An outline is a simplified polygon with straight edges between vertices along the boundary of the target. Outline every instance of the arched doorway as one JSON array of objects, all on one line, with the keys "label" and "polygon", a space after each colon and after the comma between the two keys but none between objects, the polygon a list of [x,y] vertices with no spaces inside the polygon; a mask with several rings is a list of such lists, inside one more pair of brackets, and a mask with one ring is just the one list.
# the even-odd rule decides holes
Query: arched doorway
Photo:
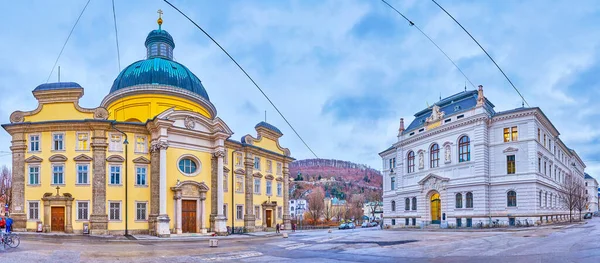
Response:
[{"label": "arched doorway", "polygon": [[434,224],[440,224],[441,220],[441,201],[440,196],[438,192],[435,192],[431,195],[430,200],[430,206],[431,212],[430,210],[431,218],[431,223]]}]

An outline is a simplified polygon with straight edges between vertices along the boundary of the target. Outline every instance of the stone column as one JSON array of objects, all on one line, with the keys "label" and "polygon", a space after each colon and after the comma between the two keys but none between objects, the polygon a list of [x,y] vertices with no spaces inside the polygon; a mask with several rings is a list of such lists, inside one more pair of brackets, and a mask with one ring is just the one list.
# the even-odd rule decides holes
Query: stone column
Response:
[{"label": "stone column", "polygon": [[12,204],[10,207],[10,215],[14,223],[13,227],[16,232],[26,231],[26,224],[27,220],[25,212],[25,153],[27,147],[25,138],[25,134],[22,130],[12,134],[12,145],[10,148],[12,152]]},{"label": "stone column", "polygon": [[201,233],[205,233],[207,232],[205,226],[205,207],[206,193],[201,193],[200,196],[200,207],[199,211],[200,215],[200,231]]},{"label": "stone column", "polygon": [[[108,216],[106,210],[106,152],[108,144],[107,145],[106,130],[99,127],[99,129],[93,129],[92,141],[91,145],[93,158],[92,197],[92,212],[90,216],[90,234],[95,235],[108,235]],[[104,128],[109,128],[108,126]]]},{"label": "stone column", "polygon": [[44,200],[43,203],[44,207],[43,222],[43,232],[46,233],[51,232],[51,224],[50,226],[51,220],[51,206],[50,201],[48,201]]},{"label": "stone column", "polygon": [[152,147],[151,150],[150,180],[150,188],[151,196],[150,203],[149,226],[149,231],[150,235],[157,235],[156,231],[157,227],[157,219],[159,212],[159,191],[160,173],[159,169],[160,161],[160,157],[158,148]]},{"label": "stone column", "polygon": [[283,221],[285,229],[291,229],[291,224],[289,212],[289,176],[290,176],[288,164],[284,159],[283,168],[283,212]]},{"label": "stone column", "polygon": [[174,198],[176,201],[176,207],[177,205],[176,212],[176,233],[178,234],[182,234],[182,202],[181,191],[178,191],[175,196]]},{"label": "stone column", "polygon": [[255,230],[256,221],[254,213],[253,196],[253,177],[254,161],[252,153],[246,153],[245,156],[244,163],[246,175],[245,176],[245,205],[244,226],[248,232],[254,232]]},{"label": "stone column", "polygon": [[66,220],[65,233],[73,233],[72,220],[72,200],[70,201],[66,201]]},{"label": "stone column", "polygon": [[[224,196],[223,173],[223,160],[225,153],[223,149],[217,149],[212,155],[216,158],[216,165],[217,163],[216,171],[217,175],[216,180],[217,189],[216,202],[217,208],[216,212],[216,216],[214,219],[214,231],[220,234],[226,234],[227,230],[226,226],[227,222],[226,218],[223,213]],[[215,191],[215,189],[212,190]]]},{"label": "stone column", "polygon": [[159,159],[159,180],[158,184],[159,190],[158,192],[159,196],[159,214],[156,219],[156,232],[157,236],[162,237],[170,237],[170,231],[169,227],[170,219],[167,213],[167,185],[166,181],[167,171],[167,156],[168,142],[164,141],[156,141],[152,143],[152,147],[153,151],[158,151]]}]

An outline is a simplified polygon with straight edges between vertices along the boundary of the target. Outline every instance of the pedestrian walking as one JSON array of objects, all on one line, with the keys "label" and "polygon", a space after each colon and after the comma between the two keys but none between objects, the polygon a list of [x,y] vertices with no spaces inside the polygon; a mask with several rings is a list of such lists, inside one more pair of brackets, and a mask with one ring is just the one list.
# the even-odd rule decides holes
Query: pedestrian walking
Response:
[{"label": "pedestrian walking", "polygon": [[292,232],[295,232],[296,228],[296,224],[294,224],[296,223],[292,224]]},{"label": "pedestrian walking", "polygon": [[10,218],[7,214],[6,216],[6,220],[5,218],[6,224],[5,222],[6,233],[8,233],[12,232],[12,228],[13,222],[12,218]]},{"label": "pedestrian walking", "polygon": [[280,223],[276,224],[276,233],[280,233],[280,224],[278,224]]}]

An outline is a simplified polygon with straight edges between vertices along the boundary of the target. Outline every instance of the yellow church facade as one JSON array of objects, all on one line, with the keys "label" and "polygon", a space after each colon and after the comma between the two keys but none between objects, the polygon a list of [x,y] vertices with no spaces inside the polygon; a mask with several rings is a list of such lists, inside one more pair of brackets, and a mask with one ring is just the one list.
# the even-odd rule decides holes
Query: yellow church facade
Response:
[{"label": "yellow church facade", "polygon": [[244,135],[239,141],[232,139],[233,132],[217,114],[216,109],[199,79],[183,65],[173,60],[174,41],[170,34],[161,28],[159,20],[159,29],[150,32],[145,42],[148,58],[133,63],[124,69],[115,80],[109,93],[97,108],[89,109],[80,107],[78,103],[85,90],[75,82],[46,83],[35,88],[32,93],[38,102],[38,108],[30,111],[15,111],[10,117],[10,123],[1,125],[12,137],[13,202],[10,211],[15,231],[32,231],[103,234],[149,234],[167,238],[172,234],[213,232],[226,235],[228,227],[242,227],[247,231],[258,231],[281,224],[290,229],[288,202],[289,164],[293,160],[288,149],[279,146],[279,138],[284,134],[271,124],[260,122],[255,127],[256,135]]}]

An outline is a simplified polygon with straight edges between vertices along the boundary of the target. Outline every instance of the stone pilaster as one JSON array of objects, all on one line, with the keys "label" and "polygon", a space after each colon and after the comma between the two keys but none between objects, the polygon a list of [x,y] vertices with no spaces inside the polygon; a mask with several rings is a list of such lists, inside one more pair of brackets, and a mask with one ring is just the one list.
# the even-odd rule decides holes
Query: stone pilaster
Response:
[{"label": "stone pilaster", "polygon": [[167,187],[166,183],[167,169],[167,156],[168,142],[166,141],[156,140],[152,142],[151,151],[157,151],[159,156],[159,189],[158,193],[159,205],[159,213],[156,219],[155,228],[155,234],[159,237],[170,237],[170,219],[168,215],[166,210],[167,202]]},{"label": "stone pilaster", "polygon": [[[217,201],[218,195],[217,191],[212,190],[214,191],[211,191],[211,211],[209,220],[210,222],[210,229],[212,232],[216,232],[216,223],[215,221],[219,212],[218,211],[220,208],[222,211],[223,207],[219,208],[217,206]],[[217,187],[217,159],[213,155],[211,159],[211,189],[216,189]]]},{"label": "stone pilaster", "polygon": [[287,229],[291,229],[291,224],[289,212],[289,178],[290,174],[289,171],[288,164],[284,159],[283,168],[283,218],[284,228]]},{"label": "stone pilaster", "polygon": [[244,226],[248,232],[254,232],[256,223],[256,218],[254,214],[253,195],[253,175],[252,175],[254,167],[254,161],[253,156],[250,152],[245,154],[244,164],[246,173],[245,178],[245,205]]},{"label": "stone pilaster", "polygon": [[223,160],[225,153],[223,149],[217,149],[213,154],[213,156],[216,160],[216,189],[213,188],[213,192],[216,192],[216,209],[217,207],[216,216],[212,220],[214,223],[214,231],[219,234],[227,234],[227,220],[223,213],[222,209],[224,202],[223,167]]},{"label": "stone pilaster", "polygon": [[149,226],[149,235],[157,235],[156,231],[157,225],[157,218],[159,214],[159,194],[160,172],[159,168],[160,166],[160,157],[158,149],[152,148],[151,151],[150,177],[150,184],[151,196],[150,203]]},{"label": "stone pilaster", "polygon": [[21,130],[12,134],[12,145],[10,148],[12,152],[12,203],[10,207],[10,215],[14,222],[14,231],[26,231],[26,227],[25,200],[25,153],[27,146],[26,147],[25,133]]},{"label": "stone pilaster", "polygon": [[108,235],[108,216],[106,212],[106,154],[107,146],[106,129],[94,129],[92,133],[92,141],[91,145],[93,157],[92,198],[92,212],[90,216],[90,234],[95,235]]}]

